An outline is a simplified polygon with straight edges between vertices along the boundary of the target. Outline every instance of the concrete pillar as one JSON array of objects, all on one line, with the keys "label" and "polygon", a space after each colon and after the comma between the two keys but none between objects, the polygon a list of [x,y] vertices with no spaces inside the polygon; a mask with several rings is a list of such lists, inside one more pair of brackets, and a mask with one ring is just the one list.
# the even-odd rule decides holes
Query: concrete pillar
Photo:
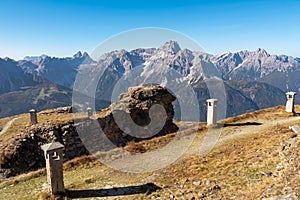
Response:
[{"label": "concrete pillar", "polygon": [[37,122],[37,111],[35,109],[31,109],[30,111],[29,109],[30,117],[30,123],[32,124],[36,124]]},{"label": "concrete pillar", "polygon": [[287,92],[286,94],[287,98],[286,107],[286,112],[294,113],[292,112],[294,112],[294,108],[295,98],[296,92]]},{"label": "concrete pillar", "polygon": [[215,125],[217,122],[217,104],[218,100],[216,99],[208,99],[207,102],[208,103],[207,108],[207,125]]},{"label": "concrete pillar", "polygon": [[91,117],[93,115],[92,108],[90,107],[87,108],[87,113],[88,117]]},{"label": "concrete pillar", "polygon": [[44,153],[46,161],[47,181],[50,194],[53,195],[63,193],[65,192],[64,184],[63,179],[63,151],[64,147],[61,143],[57,142],[52,143],[46,144],[41,147],[44,151]]},{"label": "concrete pillar", "polygon": [[295,133],[299,134],[300,132],[300,126],[299,125],[295,125],[293,126],[289,126],[289,129],[293,131]]}]

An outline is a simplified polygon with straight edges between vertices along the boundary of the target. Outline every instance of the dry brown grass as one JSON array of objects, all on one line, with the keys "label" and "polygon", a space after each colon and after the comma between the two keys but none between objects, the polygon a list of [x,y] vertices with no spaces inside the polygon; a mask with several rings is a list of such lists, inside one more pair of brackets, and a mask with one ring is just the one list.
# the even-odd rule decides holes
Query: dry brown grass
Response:
[{"label": "dry brown grass", "polygon": [[[290,123],[278,124],[257,133],[239,136],[223,142],[218,145],[206,156],[202,157],[197,154],[187,155],[173,164],[165,168],[152,173],[134,174],[118,171],[109,168],[103,165],[93,157],[87,156],[75,159],[64,164],[65,174],[64,173],[66,189],[73,190],[96,189],[118,187],[143,184],[150,181],[163,188],[149,195],[141,194],[126,196],[119,196],[123,199],[168,199],[173,198],[196,199],[260,199],[269,186],[275,184],[275,179],[273,175],[279,162],[278,152],[282,149],[280,141],[290,138],[294,133],[288,129],[288,126],[296,123]],[[6,198],[5,194],[16,193],[11,199],[30,199],[34,198],[38,199],[42,195],[44,199],[51,198],[45,194],[45,189],[37,186],[45,181],[45,173],[24,175],[25,177],[18,176],[13,179],[0,183],[0,196]],[[277,107],[258,111],[240,116],[227,119],[225,123],[237,123],[273,119],[289,118],[291,115],[284,112],[284,107]],[[136,152],[150,151],[165,145],[175,137],[175,134],[168,135],[136,143],[132,142],[123,148],[129,151]],[[201,137],[206,130],[205,124],[189,126],[187,122],[187,126],[191,130],[196,131],[199,129],[196,139],[201,139]],[[298,184],[299,180],[293,179],[290,184]],[[36,192],[31,194],[29,191],[38,188]],[[231,126],[223,129],[230,130]],[[296,110],[299,110],[300,106],[296,106]],[[239,129],[244,127],[233,127]],[[182,124],[185,122],[177,122]]]},{"label": "dry brown grass", "polygon": [[48,191],[45,191],[41,192],[38,196],[38,200],[46,200],[50,198],[51,197]]},{"label": "dry brown grass", "polygon": [[[5,141],[13,137],[14,137],[14,135],[23,131],[27,128],[31,126],[30,121],[29,122],[30,117],[29,114],[24,114],[13,117],[5,118],[4,119],[0,119],[0,127],[2,127],[8,122],[14,118],[17,117],[19,118],[15,120],[4,134],[0,135],[0,140]],[[38,119],[38,123],[43,124],[41,123],[50,122],[54,124],[62,124],[67,123],[73,121],[73,114],[71,113],[61,113],[57,112],[54,110],[47,110],[37,113]]]},{"label": "dry brown grass", "polygon": [[5,141],[12,137],[16,134],[24,130],[28,127],[28,122],[21,117],[21,118],[16,119],[11,125],[5,133],[0,136],[0,138],[4,141]]},{"label": "dry brown grass", "polygon": [[96,165],[100,165],[99,159],[98,161],[93,155],[85,155],[87,156],[83,156],[75,158],[64,163],[63,168],[64,166],[64,170],[73,170],[82,168],[87,167],[89,168],[94,166]]},{"label": "dry brown grass", "polygon": [[8,117],[4,118],[1,118],[0,121],[0,132],[2,130],[6,123],[13,119],[13,117]]},{"label": "dry brown grass", "polygon": [[[287,126],[277,126],[264,132],[254,135],[242,136],[227,142],[222,145],[217,147],[204,158],[197,155],[192,156],[176,164],[169,167],[162,172],[163,176],[158,176],[157,181],[164,185],[168,185],[168,191],[175,196],[179,194],[187,194],[189,190],[198,198],[207,196],[208,199],[221,198],[227,199],[231,197],[237,199],[259,199],[266,188],[274,183],[274,179],[272,175],[271,176],[265,175],[274,172],[279,161],[278,152],[281,148],[280,144],[280,140],[290,137],[291,133]],[[200,182],[202,183],[198,186],[193,185],[192,182]],[[214,189],[216,183],[221,189]],[[208,180],[212,184],[206,184]],[[198,191],[196,194],[194,191]]]},{"label": "dry brown grass", "polygon": [[[149,199],[153,196],[156,198],[169,199],[171,195],[178,198],[182,196],[193,196],[197,199],[203,198],[208,199],[227,199],[231,197],[235,197],[235,199],[258,199],[268,186],[274,183],[274,177],[264,175],[264,172],[273,172],[278,162],[276,149],[280,148],[279,141],[292,133],[284,126],[278,126],[274,129],[271,129],[258,135],[246,136],[235,139],[215,149],[207,156],[203,158],[195,155],[174,164],[164,169],[154,173],[155,177],[154,181],[156,185],[160,185],[163,189],[148,196],[142,196],[136,195],[125,197],[129,199],[143,198]],[[133,181],[139,184],[144,175],[132,175],[112,170],[100,172],[99,169],[100,164],[95,161],[93,157],[82,157],[70,161],[64,165],[66,171],[65,176],[67,188],[75,189],[96,187],[99,188],[106,182],[110,182],[112,177],[116,177],[117,183],[128,183]],[[33,178],[25,180],[17,177],[19,184],[24,181],[30,187]],[[50,199],[42,190],[40,195]],[[89,163],[95,163],[90,167]]]},{"label": "dry brown grass", "polygon": [[206,130],[207,128],[206,123],[201,123],[203,122],[198,123],[192,122],[176,122],[176,125],[181,127],[181,131],[176,133],[172,133],[162,136],[159,137],[155,137],[151,139],[138,142],[131,141],[124,147],[125,149],[126,150],[130,152],[141,153],[149,151],[153,151],[162,147],[166,145],[177,136],[180,135],[180,137],[178,138],[188,135],[192,134],[196,132],[200,132]]},{"label": "dry brown grass", "polygon": [[[268,119],[266,120],[273,119],[277,119],[289,117],[293,116],[293,114],[291,113],[286,113],[285,111],[285,107],[283,106],[278,106],[270,108],[255,111],[253,112],[243,114],[238,116],[230,117],[220,121],[222,123],[233,123],[238,121],[240,122],[245,120],[258,119]],[[296,108],[300,110],[300,106],[297,105]]]},{"label": "dry brown grass", "polygon": [[146,150],[142,144],[141,143],[133,142],[135,141],[132,141],[128,142],[126,146],[124,148],[126,151],[136,153],[144,153]]}]

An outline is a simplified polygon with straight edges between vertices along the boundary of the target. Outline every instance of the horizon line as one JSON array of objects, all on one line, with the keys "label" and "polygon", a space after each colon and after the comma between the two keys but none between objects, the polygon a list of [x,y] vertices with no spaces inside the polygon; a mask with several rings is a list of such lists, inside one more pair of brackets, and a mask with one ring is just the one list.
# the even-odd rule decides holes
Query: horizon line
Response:
[{"label": "horizon line", "polygon": [[[75,56],[79,52],[83,54],[86,53],[90,56],[91,56],[91,53],[85,50],[79,50],[75,52],[75,53],[67,55],[54,55],[50,53],[49,54],[44,52],[39,54],[40,55],[37,54],[25,55],[20,58],[17,58],[13,56],[4,56],[0,54],[0,59],[7,59],[5,58],[11,59],[15,61],[18,61],[27,60],[24,58],[29,57],[40,57],[45,56],[53,58],[71,58]],[[219,56],[228,53],[236,53],[244,51],[253,52],[254,52],[260,49],[265,50],[269,55],[286,56],[290,56],[294,58],[300,58],[300,56],[291,55],[282,53],[275,53],[265,49],[266,48],[264,48],[259,47],[254,50],[244,49],[232,51],[225,51],[221,53],[216,53],[204,52],[202,53],[209,54],[215,56]],[[108,53],[115,51],[119,51],[124,50],[129,52],[135,50],[139,48],[130,49],[122,48],[123,49],[118,49],[111,51],[105,52]],[[149,47],[143,48],[142,46],[143,49],[152,48],[160,48],[158,47]],[[185,48],[181,48],[181,50],[187,49]]]}]

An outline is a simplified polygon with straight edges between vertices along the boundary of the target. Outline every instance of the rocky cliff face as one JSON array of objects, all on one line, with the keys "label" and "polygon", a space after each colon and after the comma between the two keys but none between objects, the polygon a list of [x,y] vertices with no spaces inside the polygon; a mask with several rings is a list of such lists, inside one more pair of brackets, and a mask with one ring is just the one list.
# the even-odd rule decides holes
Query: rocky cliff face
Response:
[{"label": "rocky cliff face", "polygon": [[[33,125],[14,135],[10,139],[0,143],[0,177],[8,177],[40,168],[45,166],[44,154],[40,147],[44,144],[56,141],[60,142],[65,146],[64,155],[64,160],[69,160],[75,157],[112,149],[120,146],[124,146],[131,141],[138,141],[166,134],[177,131],[178,127],[173,122],[174,111],[172,103],[176,98],[165,89],[159,86],[144,86],[128,88],[128,93],[120,95],[120,101],[116,102],[106,109],[91,118],[82,118],[78,120],[63,123],[51,122],[43,122]],[[60,112],[68,113],[71,110],[64,108],[54,110],[53,114]],[[121,116],[118,122],[116,116]],[[105,134],[98,134],[101,132]]]}]

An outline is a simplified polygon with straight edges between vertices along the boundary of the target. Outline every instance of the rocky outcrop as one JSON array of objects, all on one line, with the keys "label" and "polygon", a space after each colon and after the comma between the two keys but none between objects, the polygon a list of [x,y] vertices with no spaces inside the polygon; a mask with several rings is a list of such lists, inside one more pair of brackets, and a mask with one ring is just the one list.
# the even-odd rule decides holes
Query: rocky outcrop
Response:
[{"label": "rocky outcrop", "polygon": [[263,194],[269,198],[264,198],[262,199],[277,200],[281,200],[300,199],[299,189],[300,190],[300,150],[300,138],[298,133],[292,133],[287,140],[282,140],[280,144],[281,148],[278,153],[279,153],[280,162],[279,162],[273,175],[276,182],[272,186],[268,187],[266,192]]},{"label": "rocky outcrop", "polygon": [[[149,139],[155,136],[159,136],[164,135],[168,133],[177,131],[177,126],[173,123],[174,111],[172,103],[176,98],[170,93],[165,89],[159,86],[142,86],[138,87],[132,87],[128,89],[128,93],[120,94],[120,101],[112,104],[109,108],[110,112],[106,112],[106,116],[113,117],[116,122],[117,119],[117,123],[112,123],[115,125],[115,129],[108,129],[102,121],[103,120],[99,120],[101,126],[108,137],[110,137],[110,133],[114,134],[120,131],[124,132],[124,129],[129,129],[126,134],[130,133],[136,137],[131,138],[135,140],[140,140],[141,138],[145,138]],[[120,127],[123,127],[123,130],[120,130]],[[138,133],[133,131],[141,131]]]},{"label": "rocky outcrop", "polygon": [[[175,99],[175,97],[165,89],[159,86],[143,86],[139,87],[132,87],[128,89],[128,93],[121,94],[119,101],[114,103],[100,113],[97,114],[97,120],[91,118],[88,122],[89,124],[88,128],[84,125],[86,121],[78,121],[77,124],[82,124],[77,126],[80,133],[83,137],[81,137],[86,145],[88,145],[90,151],[94,153],[95,152],[103,150],[108,150],[117,146],[125,146],[130,141],[139,141],[153,138],[153,137],[165,135],[177,131],[178,127],[173,123],[174,111],[172,103]],[[103,134],[99,134],[99,128],[101,128]]]},{"label": "rocky outcrop", "polygon": [[[39,123],[31,126],[16,134],[4,142],[0,143],[0,177],[4,178],[37,169],[45,166],[45,161],[43,152],[41,146],[47,143],[54,142],[60,142],[65,146],[64,155],[64,161],[69,160],[75,157],[104,150],[109,150],[116,147],[124,146],[130,141],[138,141],[151,138],[173,132],[177,131],[178,127],[173,122],[174,111],[172,103],[176,98],[165,89],[159,86],[143,86],[137,87],[129,88],[127,93],[121,95],[120,100],[106,109],[90,118],[82,118],[78,120],[63,123],[51,122]],[[55,109],[47,113],[53,115],[60,113],[69,113],[71,109],[67,108]],[[120,121],[116,122],[117,116],[121,116]],[[131,131],[127,131],[131,128],[139,132]],[[151,109],[159,104],[158,109]]]}]

